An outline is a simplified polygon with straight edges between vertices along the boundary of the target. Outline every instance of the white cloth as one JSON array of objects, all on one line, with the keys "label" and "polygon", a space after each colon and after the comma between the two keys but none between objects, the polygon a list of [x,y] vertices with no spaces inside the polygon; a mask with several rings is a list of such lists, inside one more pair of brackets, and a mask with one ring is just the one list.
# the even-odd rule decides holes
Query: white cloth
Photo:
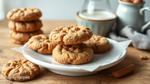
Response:
[{"label": "white cloth", "polygon": [[146,33],[149,38],[150,38],[150,29],[148,29]]},{"label": "white cloth", "polygon": [[119,35],[116,34],[116,32],[112,32],[110,35],[110,39],[111,38],[115,40],[120,41],[128,40],[128,39],[132,40],[132,43],[134,47],[139,49],[150,50],[150,28],[144,29],[146,30],[146,34],[143,34],[136,31],[131,27],[129,26],[127,26],[123,28],[119,33]]}]

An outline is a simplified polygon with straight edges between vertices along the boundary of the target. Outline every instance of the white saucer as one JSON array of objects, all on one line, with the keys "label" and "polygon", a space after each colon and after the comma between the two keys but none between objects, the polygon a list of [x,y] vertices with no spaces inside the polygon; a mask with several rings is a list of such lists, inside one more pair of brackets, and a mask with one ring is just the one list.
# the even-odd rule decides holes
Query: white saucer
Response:
[{"label": "white saucer", "polygon": [[117,64],[123,60],[126,56],[126,49],[123,49],[121,45],[119,45],[121,44],[113,40],[109,40],[113,47],[110,51],[104,54],[98,54],[94,55],[95,57],[95,58],[91,63],[80,65],[71,65],[57,64],[53,62],[53,58],[49,55],[43,55],[36,52],[28,48],[26,44],[23,46],[22,51],[23,54],[25,58],[32,62],[41,66],[47,68],[51,71],[58,74],[72,76],[82,76],[86,75],[93,74],[104,69],[111,67]]}]

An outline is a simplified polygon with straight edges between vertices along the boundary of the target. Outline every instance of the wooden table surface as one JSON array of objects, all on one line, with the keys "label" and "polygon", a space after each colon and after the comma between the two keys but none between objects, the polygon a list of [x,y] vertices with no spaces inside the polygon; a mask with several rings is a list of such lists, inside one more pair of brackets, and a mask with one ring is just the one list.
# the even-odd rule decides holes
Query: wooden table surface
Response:
[{"label": "wooden table surface", "polygon": [[[31,81],[25,82],[15,82],[7,80],[0,74],[0,84],[39,84],[150,84],[150,60],[140,60],[140,55],[145,56],[150,56],[150,52],[148,51],[144,51],[136,49],[132,47],[129,47],[127,52],[127,56],[125,60],[119,64],[114,67],[108,69],[100,72],[94,75],[79,77],[72,77],[60,75],[58,75],[49,71],[46,69],[42,69],[41,74],[39,77]],[[12,44],[10,41],[9,36],[9,30],[7,26],[7,21],[3,21],[5,22],[0,22],[0,70],[1,72],[2,65],[8,61],[9,60],[21,58],[23,58],[23,56],[19,53],[12,50],[10,49],[19,45]],[[110,75],[110,72],[114,70],[134,62],[135,66],[136,64],[135,71],[133,74],[126,76],[122,78],[115,78]],[[45,21],[43,22],[44,26],[43,28],[44,32],[48,34],[51,30],[52,29],[58,26],[63,25],[74,24],[74,22],[72,21],[68,21],[64,20],[66,21]]]}]

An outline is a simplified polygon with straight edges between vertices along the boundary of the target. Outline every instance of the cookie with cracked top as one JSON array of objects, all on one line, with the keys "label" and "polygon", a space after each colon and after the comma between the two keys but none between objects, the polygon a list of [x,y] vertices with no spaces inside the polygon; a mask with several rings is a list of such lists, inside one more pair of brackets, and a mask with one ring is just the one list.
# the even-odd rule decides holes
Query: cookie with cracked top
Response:
[{"label": "cookie with cracked top", "polygon": [[14,43],[17,41],[17,45],[18,43],[19,42],[24,43],[28,41],[32,36],[40,34],[43,34],[43,32],[44,31],[40,30],[33,32],[23,33],[19,32],[15,32],[11,30],[9,32],[11,40],[12,38]]},{"label": "cookie with cracked top", "polygon": [[37,53],[46,54],[52,54],[52,50],[54,49],[57,44],[52,42],[52,41],[49,40],[47,35],[46,35],[40,34],[42,35],[36,35],[31,37],[27,43],[28,47],[33,50],[39,52]]},{"label": "cookie with cracked top", "polygon": [[91,47],[92,47],[92,48],[95,54],[96,53],[104,53],[110,50],[111,50],[112,47],[111,44],[107,38],[102,36],[97,35],[93,35],[90,39],[85,42],[85,44],[86,44]]},{"label": "cookie with cracked top", "polygon": [[91,29],[83,26],[76,25],[72,25],[70,26],[66,26],[57,28],[51,31],[50,36],[49,34],[49,39],[58,44],[69,45],[79,44],[82,43],[82,42],[87,40],[90,39],[93,34],[91,30],[89,30]]},{"label": "cookie with cracked top", "polygon": [[41,9],[35,8],[19,8],[17,9],[13,9],[8,12],[7,17],[9,20],[16,21],[29,21],[38,20],[42,15],[41,11],[39,10]]},{"label": "cookie with cracked top", "polygon": [[16,60],[12,60],[7,63],[4,65],[3,64],[2,70],[2,74],[6,79],[14,81],[25,81],[33,79],[38,75],[39,75],[40,71],[40,69],[38,65],[34,64],[31,62],[27,60],[23,59],[20,59]]},{"label": "cookie with cracked top", "polygon": [[93,55],[93,51],[92,48],[91,48],[84,44],[79,44],[75,45],[57,45],[54,49],[52,53],[52,57],[53,57],[55,61],[61,64],[74,64],[76,65],[88,63],[92,61],[94,57]]},{"label": "cookie with cracked top", "polygon": [[10,21],[8,23],[8,27],[12,30],[16,32],[32,32],[40,30],[43,25],[42,26],[42,21],[41,20],[37,20],[35,21],[22,22]]}]

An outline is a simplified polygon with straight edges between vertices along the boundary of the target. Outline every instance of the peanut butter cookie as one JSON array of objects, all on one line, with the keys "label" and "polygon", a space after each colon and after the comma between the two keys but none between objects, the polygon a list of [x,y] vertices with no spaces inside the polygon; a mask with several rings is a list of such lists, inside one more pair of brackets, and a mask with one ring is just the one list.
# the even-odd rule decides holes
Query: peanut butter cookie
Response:
[{"label": "peanut butter cookie", "polygon": [[53,30],[51,32],[49,36],[49,39],[58,44],[71,45],[78,44],[82,43],[82,42],[87,40],[91,38],[92,34],[92,32],[89,28],[82,26],[77,25],[73,25],[73,26],[60,27]]},{"label": "peanut butter cookie", "polygon": [[28,47],[32,49],[33,50],[37,51],[38,53],[45,54],[51,54],[53,49],[55,48],[56,44],[57,43],[54,43],[48,39],[48,36],[44,35],[40,34],[42,35],[38,35],[31,37],[27,43]]},{"label": "peanut butter cookie", "polygon": [[11,37],[11,42],[15,44],[22,45],[26,43],[25,41],[19,41],[12,38]]},{"label": "peanut butter cookie", "polygon": [[12,30],[16,32],[33,32],[41,29],[42,25],[42,24],[41,20],[37,20],[35,21],[21,22],[9,21],[8,23],[8,27]]},{"label": "peanut butter cookie", "polygon": [[13,9],[8,12],[7,17],[9,20],[18,21],[29,21],[38,20],[42,15],[41,11],[39,9],[35,8],[22,8],[18,9]]},{"label": "peanut butter cookie", "polygon": [[110,50],[111,49],[111,45],[108,39],[104,37],[96,35],[94,35],[91,37],[92,38],[88,40],[84,43],[86,44],[91,47],[92,47],[92,48],[95,54],[96,53],[104,53]]},{"label": "peanut butter cookie", "polygon": [[40,73],[40,69],[38,65],[34,64],[27,60],[14,60],[10,61],[2,67],[2,71],[3,77],[4,75],[6,79],[14,81],[25,81],[30,80],[34,78]]},{"label": "peanut butter cookie", "polygon": [[89,47],[84,44],[79,44],[75,45],[57,45],[54,49],[52,53],[52,55],[55,61],[62,64],[76,64],[76,65],[88,63],[88,62],[92,61],[93,57],[94,57],[93,54],[93,50]]},{"label": "peanut butter cookie", "polygon": [[42,34],[44,32],[41,30],[37,31],[28,33],[22,33],[18,32],[10,31],[10,35],[11,39],[13,39],[20,42],[27,42],[30,38],[31,37],[35,35]]}]

